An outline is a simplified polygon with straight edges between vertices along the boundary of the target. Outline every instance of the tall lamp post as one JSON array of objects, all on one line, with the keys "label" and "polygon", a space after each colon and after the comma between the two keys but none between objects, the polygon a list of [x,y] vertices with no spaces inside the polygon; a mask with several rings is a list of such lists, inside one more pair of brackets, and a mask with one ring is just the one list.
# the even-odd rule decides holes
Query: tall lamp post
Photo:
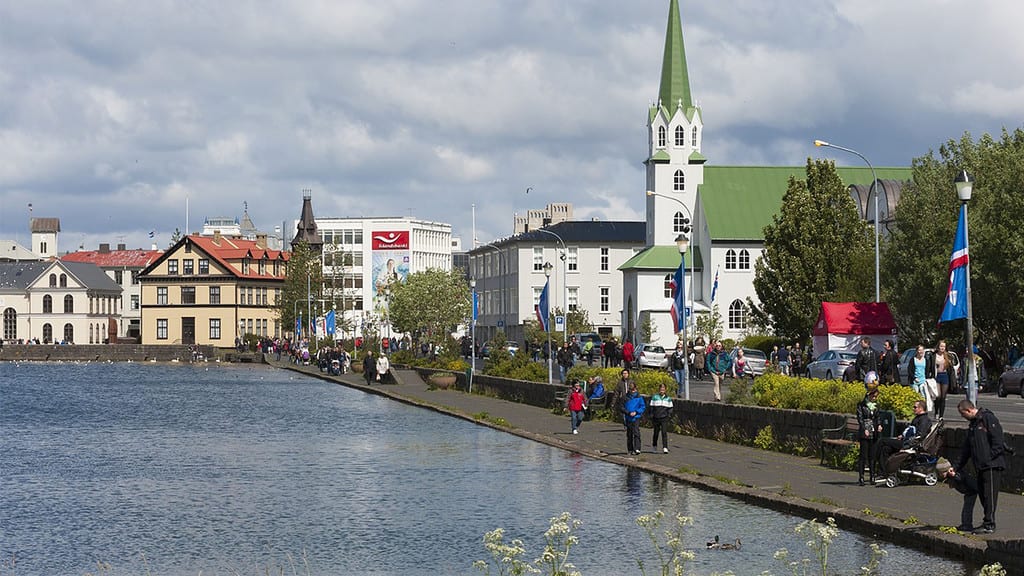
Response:
[{"label": "tall lamp post", "polygon": [[[977,403],[977,369],[974,354],[973,324],[972,307],[970,259],[968,255],[966,269],[966,305],[967,309],[966,324],[966,356],[968,364],[967,381],[967,391],[968,399],[973,403]],[[973,180],[966,170],[960,170],[954,181],[964,218],[964,228],[965,250],[969,256],[969,237],[967,217],[967,205],[971,198],[973,189]]]},{"label": "tall lamp post", "polygon": [[542,232],[554,236],[562,246],[562,253],[560,257],[563,264],[563,316],[564,320],[563,331],[563,342],[567,344],[568,322],[567,314],[568,312],[568,297],[567,276],[567,251],[566,246],[562,238],[557,234],[543,228],[538,228],[534,231]]},{"label": "tall lamp post", "polygon": [[[682,339],[684,348],[683,361],[684,359],[683,388],[683,396],[685,400],[690,400],[689,387],[689,375],[687,335],[688,318],[686,316],[686,311],[683,310],[678,312],[683,315],[682,332]],[[677,235],[676,242],[681,259],[680,266],[680,274],[684,284],[678,289],[684,289],[686,276],[685,263],[685,257],[689,244],[689,239],[686,235],[689,230],[689,226],[684,226],[684,233]],[[672,328],[677,329],[678,325]]]},{"label": "tall lamp post", "polygon": [[874,189],[874,216],[875,256],[875,303],[880,302],[880,289],[879,270],[880,266],[879,245],[879,216],[878,201],[880,184],[876,176],[874,168],[865,156],[855,150],[837,145],[821,140],[815,140],[814,143],[816,147],[827,147],[841,150],[856,155],[865,161],[871,171],[873,180],[871,185]]},{"label": "tall lamp post", "polygon": [[471,296],[470,344],[471,368],[468,380],[468,385],[469,393],[472,393],[472,388],[473,378],[475,371],[475,329],[477,321],[477,307],[476,284],[475,278],[470,278]]},{"label": "tall lamp post", "polygon": [[[551,346],[551,335],[550,316],[544,319],[548,325],[547,336],[548,368],[548,384],[553,385],[552,360],[554,355]],[[546,280],[546,282],[549,280],[553,266],[550,262],[545,262],[543,267]]]}]

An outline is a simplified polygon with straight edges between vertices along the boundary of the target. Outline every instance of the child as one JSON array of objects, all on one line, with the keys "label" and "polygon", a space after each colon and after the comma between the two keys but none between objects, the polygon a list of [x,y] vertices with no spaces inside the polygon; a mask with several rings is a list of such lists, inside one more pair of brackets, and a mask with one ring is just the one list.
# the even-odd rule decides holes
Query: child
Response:
[{"label": "child", "polygon": [[571,391],[567,399],[567,407],[571,414],[572,434],[578,434],[578,429],[584,418],[586,407],[586,400],[581,388],[578,380],[573,382]]}]

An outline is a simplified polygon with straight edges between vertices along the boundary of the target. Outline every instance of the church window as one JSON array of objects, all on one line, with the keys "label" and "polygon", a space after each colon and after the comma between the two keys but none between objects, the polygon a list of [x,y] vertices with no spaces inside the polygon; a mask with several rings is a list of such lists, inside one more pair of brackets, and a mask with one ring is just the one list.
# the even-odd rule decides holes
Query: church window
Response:
[{"label": "church window", "polygon": [[658,147],[663,149],[666,145],[666,130],[664,126],[660,126],[658,129]]},{"label": "church window", "polygon": [[689,221],[682,212],[676,212],[673,218],[673,233],[685,233],[689,231],[688,227]]},{"label": "church window", "polygon": [[733,270],[737,269],[737,255],[735,251],[731,249],[726,252],[725,261],[727,270]]},{"label": "church window", "polygon": [[674,175],[674,190],[678,192],[684,191],[685,187],[685,176],[682,170],[677,170]]},{"label": "church window", "polygon": [[677,126],[675,130],[675,146],[681,147],[685,146],[685,129],[681,126]]},{"label": "church window", "polygon": [[750,270],[750,256],[749,252],[745,248],[739,252],[739,269],[744,270]]},{"label": "church window", "polygon": [[692,126],[691,137],[691,146],[695,148],[698,146],[698,131],[696,126],[694,126],[693,128]]},{"label": "church window", "polygon": [[730,330],[746,330],[746,309],[742,301],[736,298],[729,306],[728,321]]}]

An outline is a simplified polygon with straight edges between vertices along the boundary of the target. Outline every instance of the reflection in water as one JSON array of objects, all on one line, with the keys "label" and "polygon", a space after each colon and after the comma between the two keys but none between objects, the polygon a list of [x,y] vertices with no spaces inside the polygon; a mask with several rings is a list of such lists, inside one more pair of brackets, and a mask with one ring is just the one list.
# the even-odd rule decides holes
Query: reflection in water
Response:
[{"label": "reflection in water", "polygon": [[[658,511],[692,517],[695,525],[684,533],[684,544],[695,551],[697,572],[786,573],[771,557],[780,546],[803,554],[803,541],[792,532],[799,520],[631,469],[589,459],[466,422],[294,374],[258,367],[119,364],[0,364],[0,511],[0,558],[18,557],[17,576],[86,573],[97,559],[112,563],[105,576],[148,573],[157,576],[278,573],[289,557],[307,557],[311,574],[469,574],[472,561],[487,556],[480,542],[484,533],[502,526],[509,538],[523,538],[530,560],[540,552],[549,519],[566,510],[584,522],[573,560],[585,575],[636,574],[636,560],[652,561],[650,544],[634,522],[637,516]],[[963,574],[964,566],[888,545],[884,574],[912,573],[925,564],[931,574]],[[868,540],[845,532],[830,555],[830,566],[847,575],[865,563]],[[704,542],[719,533],[723,540],[743,539],[741,551],[715,554],[704,549]]]}]

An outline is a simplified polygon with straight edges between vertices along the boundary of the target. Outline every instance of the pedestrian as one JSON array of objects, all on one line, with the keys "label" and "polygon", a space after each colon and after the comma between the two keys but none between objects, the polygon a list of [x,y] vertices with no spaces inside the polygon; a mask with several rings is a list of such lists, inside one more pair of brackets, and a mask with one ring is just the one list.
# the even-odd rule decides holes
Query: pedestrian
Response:
[{"label": "pedestrian", "polygon": [[376,359],[374,358],[372,349],[368,349],[363,360],[363,374],[367,385],[371,385],[376,376]]},{"label": "pedestrian", "polygon": [[725,376],[731,369],[732,365],[732,361],[729,355],[723,348],[721,341],[714,341],[711,352],[707,354],[705,365],[706,370],[711,374],[714,385],[714,399],[717,403],[721,401],[721,384]]},{"label": "pedestrian", "polygon": [[627,452],[632,455],[639,455],[641,450],[640,421],[644,412],[646,407],[643,397],[639,395],[635,382],[629,383],[629,390],[627,394],[621,410],[626,428],[627,440]]},{"label": "pedestrian", "polygon": [[568,342],[564,342],[562,346],[557,350],[555,358],[559,368],[560,380],[563,384],[566,383],[566,375],[573,366],[574,360],[574,354]]},{"label": "pedestrian", "polygon": [[624,403],[631,387],[635,385],[630,378],[630,371],[625,368],[620,371],[620,380],[616,388],[615,393],[616,395],[614,399],[616,410],[621,413],[623,408]]},{"label": "pedestrian", "polygon": [[592,340],[588,338],[583,346],[582,353],[586,360],[588,367],[593,366],[593,360],[594,344]]},{"label": "pedestrian", "polygon": [[878,360],[879,373],[880,383],[889,385],[900,383],[901,381],[899,370],[899,355],[895,348],[894,340],[888,339],[883,343],[883,350]]},{"label": "pedestrian", "polygon": [[859,350],[854,363],[857,371],[857,379],[863,383],[868,372],[873,372],[878,373],[878,355],[871,346],[871,338],[866,336],[861,338]]},{"label": "pedestrian", "polygon": [[656,449],[658,445],[658,438],[660,433],[662,441],[663,453],[668,453],[667,429],[673,413],[673,402],[671,397],[667,394],[667,390],[665,384],[660,384],[658,393],[652,396],[650,404],[653,427],[653,433],[652,446]]},{"label": "pedestrian", "polygon": [[858,461],[858,485],[865,486],[864,471],[868,472],[870,484],[874,484],[874,465],[872,457],[876,440],[881,427],[877,422],[877,382],[871,382],[863,400],[857,405],[856,414],[858,425],[858,438],[860,451]]},{"label": "pedestrian", "polygon": [[800,343],[796,342],[793,346],[790,354],[791,370],[791,374],[796,377],[800,377],[802,375],[804,368],[804,363],[803,352]]},{"label": "pedestrian", "polygon": [[573,382],[571,390],[567,399],[567,407],[570,412],[571,418],[571,424],[572,434],[578,434],[578,430],[584,419],[586,408],[586,399],[581,389],[579,380]]},{"label": "pedestrian", "polygon": [[782,344],[777,353],[779,374],[790,376],[790,349],[786,346]]},{"label": "pedestrian", "polygon": [[737,348],[736,352],[736,356],[733,361],[732,372],[733,378],[742,379],[747,375],[747,361],[745,357],[743,348]]},{"label": "pedestrian", "polygon": [[693,363],[692,361],[693,370],[692,377],[698,380],[703,379],[705,370],[705,364],[707,352],[707,344],[703,336],[698,335],[693,344]]},{"label": "pedestrian", "polygon": [[670,359],[670,365],[675,380],[677,384],[677,397],[683,397],[685,392],[684,387],[685,372],[687,365],[687,352],[684,346],[684,341],[677,341],[676,347]]},{"label": "pedestrian", "polygon": [[628,369],[634,367],[635,356],[634,355],[635,350],[633,342],[628,340],[622,344],[622,357],[624,368]]},{"label": "pedestrian", "polygon": [[927,381],[928,363],[924,346],[919,344],[916,348],[915,354],[908,363],[907,374],[907,384],[913,388],[921,397],[925,399],[928,412],[931,412],[933,408],[933,398]]},{"label": "pedestrian", "polygon": [[[990,410],[976,407],[971,401],[966,399],[959,402],[957,409],[961,416],[968,421],[968,430],[958,462],[947,473],[954,478],[965,473],[963,469],[969,460],[973,463],[976,473],[976,494],[980,498],[983,509],[983,524],[972,532],[976,534],[992,534],[996,528],[995,516],[1002,472],[1005,468],[1007,448],[1000,422]],[[970,519],[973,520],[973,504],[972,502]],[[965,505],[969,494],[965,493]]]},{"label": "pedestrian", "polygon": [[944,414],[946,397],[951,383],[957,375],[950,356],[947,352],[947,346],[945,340],[940,340],[937,344],[936,350],[926,357],[930,360],[926,365],[926,378],[934,378],[936,385],[934,404],[935,416],[942,420]]},{"label": "pedestrian", "polygon": [[376,371],[375,380],[382,383],[387,383],[390,373],[390,364],[388,356],[382,353],[377,359],[375,367]]}]

